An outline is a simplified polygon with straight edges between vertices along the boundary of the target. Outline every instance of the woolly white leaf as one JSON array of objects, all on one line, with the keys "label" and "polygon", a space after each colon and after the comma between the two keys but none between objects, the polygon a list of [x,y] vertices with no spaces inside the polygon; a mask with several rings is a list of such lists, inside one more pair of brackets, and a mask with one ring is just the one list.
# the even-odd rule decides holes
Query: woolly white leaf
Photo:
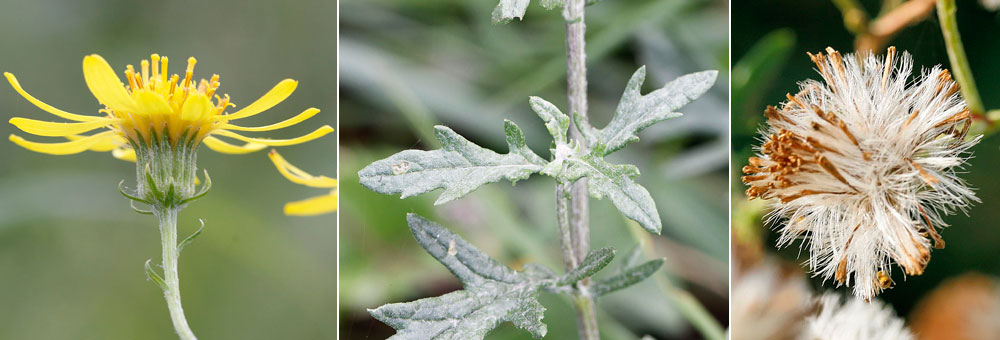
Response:
[{"label": "woolly white leaf", "polygon": [[[506,23],[515,18],[522,19],[531,0],[501,0],[492,13],[492,20],[496,23]],[[540,5],[546,9],[550,10],[564,6],[566,0],[541,0]],[[588,6],[598,1],[596,0],[588,0],[587,3]]]},{"label": "woolly white leaf", "polygon": [[522,19],[525,13],[530,0],[501,0],[492,13],[492,20],[497,23],[505,23],[510,21],[514,18]]},{"label": "woolly white leaf", "polygon": [[578,158],[576,157],[567,160],[568,168],[560,174],[567,180],[574,181],[583,177],[589,178],[589,189],[591,196],[600,199],[607,196],[620,212],[627,217],[636,221],[646,230],[653,233],[659,234],[661,229],[661,222],[654,201],[647,190],[632,180],[639,175],[639,171],[634,165],[617,165],[606,162],[603,158],[589,154]]},{"label": "woolly white leaf", "polygon": [[414,150],[406,150],[370,164],[358,173],[362,185],[371,190],[385,194],[401,194],[401,198],[422,194],[440,188],[445,189],[434,204],[441,204],[459,198],[473,191],[482,185],[506,179],[512,182],[528,178],[531,174],[540,171],[546,162],[530,150],[525,144],[523,132],[512,121],[505,121],[505,127],[509,153],[501,154],[481,147],[471,142],[444,126],[437,126],[434,131],[443,149],[430,151]]},{"label": "woolly white leaf", "polygon": [[541,98],[532,96],[529,100],[530,105],[539,117],[543,120],[548,131],[552,135],[556,145],[567,143],[567,133],[570,122],[570,118],[559,110],[556,106]]},{"label": "woolly white leaf", "polygon": [[546,271],[533,266],[527,266],[524,272],[515,271],[501,264],[445,228],[414,214],[409,214],[407,218],[411,231],[418,242],[433,256],[461,280],[466,289],[435,297],[422,299],[411,302],[389,304],[369,311],[373,317],[396,329],[398,333],[389,339],[483,339],[487,333],[500,324],[509,321],[519,328],[526,330],[538,339],[546,334],[546,325],[541,322],[545,308],[537,301],[539,289],[552,285],[555,279]]},{"label": "woolly white leaf", "polygon": [[663,87],[644,96],[640,92],[646,74],[644,65],[636,71],[628,82],[613,119],[604,129],[599,130],[598,141],[594,143],[602,147],[601,155],[606,155],[618,150],[627,144],[638,140],[636,133],[651,125],[664,120],[677,117],[682,114],[675,111],[702,95],[714,84],[718,71],[705,71],[684,75],[668,83]]}]

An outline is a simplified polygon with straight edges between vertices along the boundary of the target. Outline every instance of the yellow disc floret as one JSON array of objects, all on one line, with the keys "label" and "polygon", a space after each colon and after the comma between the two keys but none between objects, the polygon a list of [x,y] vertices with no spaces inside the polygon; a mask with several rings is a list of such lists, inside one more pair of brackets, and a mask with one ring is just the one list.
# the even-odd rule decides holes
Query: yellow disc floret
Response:
[{"label": "yellow disc floret", "polygon": [[[117,110],[111,107],[102,110],[110,116],[120,119],[119,128],[121,133],[131,141],[150,143],[151,135],[167,136],[172,145],[190,139],[199,142],[206,134],[222,124],[213,118],[223,114],[226,108],[232,105],[228,95],[221,96],[215,95],[214,102],[212,98],[219,86],[219,75],[215,74],[208,80],[202,79],[196,83],[192,78],[195,65],[197,61],[194,57],[189,58],[183,81],[177,74],[168,77],[169,58],[153,54],[151,57],[152,63],[148,60],[141,60],[141,73],[135,71],[132,65],[128,65],[125,74],[128,81],[127,91],[136,104],[132,112],[124,108]],[[102,61],[95,56],[90,56],[85,59],[85,63],[98,64]]]}]

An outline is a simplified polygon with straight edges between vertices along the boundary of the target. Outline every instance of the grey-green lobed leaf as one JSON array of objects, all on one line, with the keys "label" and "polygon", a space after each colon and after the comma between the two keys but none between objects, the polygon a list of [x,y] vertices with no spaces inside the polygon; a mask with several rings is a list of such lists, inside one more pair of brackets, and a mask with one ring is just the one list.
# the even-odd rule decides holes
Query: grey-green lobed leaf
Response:
[{"label": "grey-green lobed leaf", "polygon": [[547,327],[541,322],[545,308],[537,301],[539,289],[552,285],[554,279],[547,269],[526,266],[526,272],[515,271],[501,264],[445,228],[414,214],[409,214],[407,218],[411,231],[418,242],[434,257],[462,280],[465,289],[436,297],[422,299],[411,302],[389,304],[369,311],[372,316],[397,330],[390,339],[483,339],[492,329],[505,322],[511,322],[517,327],[527,331],[537,338],[544,337]]},{"label": "grey-green lobed leaf", "polygon": [[558,173],[562,170],[564,161],[574,153],[577,152],[568,141],[567,134],[570,122],[570,118],[559,110],[555,105],[539,97],[532,96],[529,100],[530,106],[543,121],[553,140],[554,149],[550,149],[552,156],[552,161],[547,164],[540,172],[546,175],[558,178]]},{"label": "grey-green lobed leaf", "polygon": [[401,199],[443,188],[444,192],[438,198],[434,204],[441,204],[462,197],[483,185],[505,179],[514,182],[527,178],[532,174],[540,171],[547,162],[529,149],[525,144],[523,132],[512,121],[504,121],[509,154],[500,154],[481,147],[464,138],[446,126],[435,126],[435,133],[443,149],[429,151],[417,150],[406,150],[370,164],[358,173],[362,185],[371,190],[385,194],[401,194]]},{"label": "grey-green lobed leaf", "polygon": [[636,133],[655,123],[682,115],[675,111],[702,95],[714,84],[718,71],[705,71],[688,74],[680,77],[668,83],[663,87],[645,95],[640,94],[641,87],[645,79],[645,65],[634,73],[628,83],[611,122],[603,129],[599,130],[598,141],[590,141],[601,146],[603,156],[618,150],[630,143],[638,140]]},{"label": "grey-green lobed leaf", "polygon": [[497,23],[505,23],[510,21],[514,18],[523,19],[523,17],[529,4],[530,0],[500,0],[500,1],[492,13],[492,20]]},{"label": "grey-green lobed leaf", "polygon": [[595,296],[601,296],[631,286],[644,280],[657,271],[662,265],[664,261],[663,258],[644,262],[643,264],[626,269],[619,274],[592,284],[589,291]]},{"label": "grey-green lobed leaf", "polygon": [[647,190],[633,180],[640,173],[634,165],[622,165],[610,164],[601,157],[590,154],[568,160],[568,169],[560,174],[567,180],[574,181],[583,177],[589,178],[589,189],[591,196],[600,199],[607,196],[620,212],[627,217],[636,221],[646,230],[659,235],[661,228],[661,221],[655,203]]},{"label": "grey-green lobed leaf", "polygon": [[529,99],[530,106],[543,121],[547,129],[552,136],[557,145],[567,143],[567,133],[570,122],[570,118],[559,110],[555,105],[539,97],[532,96]]},{"label": "grey-green lobed leaf", "polygon": [[[500,1],[492,13],[492,20],[496,23],[506,23],[515,18],[522,19],[528,7],[530,0],[500,0]],[[540,0],[540,5],[546,9],[550,10],[564,6],[565,0]],[[596,0],[588,0],[587,3],[588,6],[598,1]]]},{"label": "grey-green lobed leaf", "polygon": [[491,281],[510,284],[522,283],[524,279],[517,272],[494,260],[471,244],[445,228],[418,215],[411,213],[406,216],[411,231],[417,241],[427,252],[441,263],[458,278],[467,289],[474,289]]}]

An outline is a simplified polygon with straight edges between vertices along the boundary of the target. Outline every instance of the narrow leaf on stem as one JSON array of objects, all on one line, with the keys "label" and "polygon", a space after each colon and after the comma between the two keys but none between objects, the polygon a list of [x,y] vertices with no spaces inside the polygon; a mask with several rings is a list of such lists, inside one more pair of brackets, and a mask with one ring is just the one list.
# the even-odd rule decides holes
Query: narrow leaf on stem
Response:
[{"label": "narrow leaf on stem", "polygon": [[144,268],[145,266],[145,272],[148,278],[156,284],[161,290],[165,291],[168,289],[166,284],[160,275],[156,273],[154,269],[150,265],[152,259],[148,259],[145,263]]},{"label": "narrow leaf on stem", "polygon": [[593,296],[601,296],[631,286],[644,280],[657,271],[663,265],[664,259],[658,259],[645,262],[642,264],[625,270],[620,274],[607,279],[591,284],[590,291]]},{"label": "narrow leaf on stem", "polygon": [[615,256],[615,249],[610,247],[606,247],[597,250],[591,251],[576,268],[573,269],[560,278],[556,285],[570,285],[593,275],[608,265],[612,261]]},{"label": "narrow leaf on stem", "polygon": [[189,244],[202,233],[205,227],[205,223],[203,219],[199,219],[200,225],[199,229],[183,240],[179,243],[177,251],[179,253]]}]

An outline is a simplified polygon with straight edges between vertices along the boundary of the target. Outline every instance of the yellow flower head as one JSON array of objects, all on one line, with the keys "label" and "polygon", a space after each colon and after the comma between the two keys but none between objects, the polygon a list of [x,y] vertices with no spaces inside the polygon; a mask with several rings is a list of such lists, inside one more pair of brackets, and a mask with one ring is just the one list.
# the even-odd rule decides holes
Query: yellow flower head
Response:
[{"label": "yellow flower head", "polygon": [[[116,158],[136,161],[135,148],[143,149],[166,141],[173,148],[193,149],[201,143],[218,152],[234,154],[253,152],[269,146],[281,146],[303,143],[330,133],[333,129],[326,125],[304,136],[291,139],[272,139],[247,137],[232,131],[258,132],[275,130],[297,124],[317,114],[320,110],[311,108],[290,119],[275,124],[258,127],[246,127],[229,124],[234,120],[250,117],[271,108],[288,97],[296,89],[297,81],[284,79],[258,100],[235,112],[227,113],[227,108],[234,107],[228,95],[215,95],[220,84],[218,75],[196,81],[192,78],[196,59],[189,58],[183,77],[177,74],[168,76],[168,58],[153,54],[149,60],[142,60],[138,71],[128,64],[125,71],[126,85],[100,55],[87,55],[83,61],[83,71],[86,84],[95,97],[106,108],[99,110],[104,116],[79,115],[57,109],[35,98],[22,89],[14,75],[4,72],[6,77],[14,89],[30,102],[45,111],[73,122],[69,123],[41,121],[17,117],[9,122],[28,133],[40,136],[67,138],[67,142],[48,143],[32,142],[11,134],[10,140],[20,146],[36,152],[59,155],[73,154],[85,151],[112,151]],[[242,145],[234,145],[217,138],[225,137],[246,142]],[[82,135],[97,129],[107,129],[96,134]]]},{"label": "yellow flower head", "polygon": [[272,149],[268,156],[282,175],[291,181],[295,183],[317,188],[328,188],[333,190],[327,195],[319,196],[299,201],[287,203],[284,207],[284,214],[289,215],[308,216],[328,213],[337,211],[337,180],[324,176],[313,176],[301,170],[287,162],[277,151]]}]

